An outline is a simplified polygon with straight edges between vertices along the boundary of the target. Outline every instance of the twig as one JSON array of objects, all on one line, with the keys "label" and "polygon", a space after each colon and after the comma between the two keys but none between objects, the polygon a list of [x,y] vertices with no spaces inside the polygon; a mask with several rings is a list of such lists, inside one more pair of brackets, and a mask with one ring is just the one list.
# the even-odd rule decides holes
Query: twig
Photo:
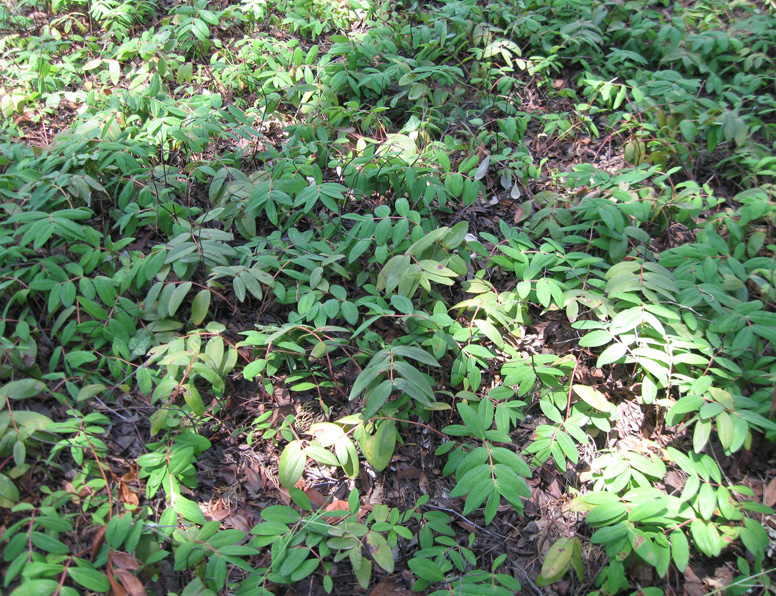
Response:
[{"label": "twig", "polygon": [[426,504],[425,506],[430,508],[447,512],[455,515],[465,521],[472,526],[478,530],[502,541],[506,541],[506,537],[492,532],[478,525],[467,518],[458,512],[452,509],[434,505]]}]

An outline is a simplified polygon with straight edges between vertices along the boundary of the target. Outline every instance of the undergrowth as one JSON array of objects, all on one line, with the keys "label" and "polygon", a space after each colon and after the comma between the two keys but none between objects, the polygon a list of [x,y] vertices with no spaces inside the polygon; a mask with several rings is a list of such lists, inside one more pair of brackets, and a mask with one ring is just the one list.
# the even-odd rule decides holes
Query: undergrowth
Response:
[{"label": "undergrowth", "polygon": [[[13,594],[147,593],[271,595],[303,580],[330,593],[348,576],[364,590],[404,570],[413,590],[434,595],[535,593],[560,580],[575,594],[668,594],[691,563],[723,557],[736,569],[727,594],[769,589],[769,509],[749,485],[730,479],[725,461],[776,438],[773,386],[776,382],[775,95],[776,17],[771,9],[751,2],[567,1],[396,3],[243,0],[236,2],[26,1],[1,6],[0,289],[0,495],[4,589]],[[205,508],[202,459],[230,441],[277,456],[267,471],[272,492],[248,528],[226,527]],[[492,553],[478,547],[482,532],[523,514],[540,470],[565,478],[566,535],[553,535],[534,572],[516,563],[506,540]],[[365,502],[365,478],[396,474],[395,454],[410,452],[422,432],[452,510],[425,493],[410,504]],[[309,425],[276,404],[279,388],[317,404],[320,415]],[[347,489],[326,507],[309,496],[321,469]],[[262,412],[234,416],[245,386],[261,398]],[[548,320],[568,337],[554,343],[530,334]],[[130,423],[143,451],[135,455],[119,440]],[[655,586],[641,589],[631,571],[651,567]]]}]

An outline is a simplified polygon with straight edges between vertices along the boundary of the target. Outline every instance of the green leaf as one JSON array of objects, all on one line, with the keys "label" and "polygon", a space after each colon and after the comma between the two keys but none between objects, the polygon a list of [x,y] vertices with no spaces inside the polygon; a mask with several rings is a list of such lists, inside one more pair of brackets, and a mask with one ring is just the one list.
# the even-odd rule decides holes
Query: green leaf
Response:
[{"label": "green leaf", "polygon": [[343,301],[340,306],[340,311],[344,319],[351,325],[355,325],[358,321],[359,317],[358,308],[354,303],[347,301]]},{"label": "green leaf", "polygon": [[627,506],[623,503],[618,501],[597,506],[586,515],[586,522],[593,527],[607,525],[613,522],[623,520],[628,512]]},{"label": "green leaf", "polygon": [[283,560],[278,572],[281,575],[290,577],[294,573],[302,566],[303,562],[307,559],[310,549],[306,547],[302,547],[298,548],[292,548],[286,551],[286,556]]},{"label": "green leaf", "polygon": [[485,335],[494,345],[501,349],[504,345],[503,337],[493,324],[488,321],[480,319],[475,319],[473,322]]},{"label": "green leaf", "polygon": [[609,331],[601,329],[597,329],[589,332],[579,340],[579,345],[583,347],[598,347],[606,344],[612,341],[613,337]]},{"label": "green leaf", "polygon": [[265,522],[257,524],[251,531],[251,534],[261,536],[281,536],[287,534],[290,530],[289,526],[285,524],[277,522]]},{"label": "green leaf", "polygon": [[740,535],[742,541],[749,552],[756,556],[762,555],[768,547],[769,542],[768,534],[762,526],[755,520],[748,517],[744,519],[744,526],[741,530]]},{"label": "green leaf", "polygon": [[629,520],[632,522],[657,523],[657,520],[652,518],[658,518],[665,514],[667,510],[667,504],[661,500],[658,499],[654,500],[650,500],[633,506],[628,516]]},{"label": "green leaf", "polygon": [[12,453],[15,466],[23,466],[26,458],[26,447],[24,441],[18,440],[14,442]]},{"label": "green leaf", "polygon": [[708,420],[698,420],[695,425],[693,436],[693,449],[696,453],[700,453],[705,447],[709,439],[712,423]]},{"label": "green leaf", "polygon": [[308,431],[323,447],[330,447],[345,438],[345,434],[341,426],[332,423],[325,422],[321,423],[316,423],[311,425]]},{"label": "green leaf", "polygon": [[167,306],[167,312],[170,317],[174,316],[181,304],[183,300],[190,290],[192,286],[192,282],[185,282],[178,285],[172,293]]},{"label": "green leaf", "polygon": [[300,514],[290,507],[279,505],[272,505],[261,509],[261,518],[268,522],[275,522],[285,524],[293,524],[300,520]]},{"label": "green leaf", "polygon": [[[371,561],[365,558],[361,557],[358,566],[353,564],[354,573],[359,584],[364,589],[368,588],[372,573],[372,565]],[[349,551],[349,554],[352,553],[351,558],[352,563],[356,557],[354,553],[358,552],[354,549]]]},{"label": "green leaf", "polygon": [[175,512],[182,516],[189,521],[202,525],[206,523],[206,520],[198,504],[195,502],[177,494],[174,494],[170,496],[171,505]]},{"label": "green leaf", "polygon": [[398,312],[402,314],[409,315],[414,312],[414,307],[411,300],[407,297],[396,294],[392,294],[390,300],[392,305]]},{"label": "green leaf", "polygon": [[457,408],[466,427],[472,435],[481,439],[484,439],[485,428],[480,418],[475,410],[470,406],[459,401]]},{"label": "green leaf", "polygon": [[540,278],[536,283],[536,290],[537,298],[539,302],[544,308],[548,308],[550,304],[552,299],[552,295],[550,289],[550,281],[546,278]]},{"label": "green leaf", "polygon": [[690,556],[689,543],[683,531],[679,529],[672,531],[670,536],[671,540],[671,556],[678,570],[682,573],[686,570]]},{"label": "green leaf", "polygon": [[718,556],[722,546],[718,542],[719,535],[710,523],[708,524],[699,518],[695,518],[690,525],[691,533],[696,546],[704,554],[708,556]]},{"label": "green leaf", "polygon": [[335,445],[335,452],[342,467],[344,472],[351,478],[355,478],[358,474],[359,464],[359,460],[355,445],[351,439],[346,436]]},{"label": "green leaf", "polygon": [[198,389],[191,383],[185,383],[182,388],[185,402],[191,409],[194,414],[201,416],[205,413],[205,406]]},{"label": "green leaf", "polygon": [[306,462],[306,457],[301,445],[301,441],[291,441],[285,448],[278,462],[278,474],[281,484],[286,488],[293,487],[303,474]]},{"label": "green leaf", "polygon": [[20,496],[18,489],[11,479],[4,474],[0,473],[0,507],[7,508],[12,508],[18,503]]},{"label": "green leaf", "polygon": [[426,558],[420,557],[414,557],[409,561],[408,565],[415,575],[422,579],[432,583],[443,581],[445,577],[438,565]]},{"label": "green leaf", "polygon": [[210,290],[204,289],[197,293],[197,294],[193,300],[191,308],[191,322],[195,325],[199,325],[204,321],[207,316],[211,301],[211,294]]},{"label": "green leaf", "polygon": [[694,122],[690,120],[686,119],[682,119],[679,124],[680,130],[685,140],[686,141],[691,143],[694,142],[697,136],[697,128]]},{"label": "green leaf", "polygon": [[9,596],[50,596],[60,588],[59,584],[57,581],[46,579],[33,579],[35,580],[25,582],[21,585],[11,592]]},{"label": "green leaf", "polygon": [[98,592],[106,592],[110,590],[110,584],[106,576],[102,573],[94,569],[72,566],[68,568],[68,574],[73,581],[90,590]]},{"label": "green leaf", "polygon": [[366,400],[363,417],[367,420],[372,418],[382,407],[386,402],[393,391],[394,385],[390,379],[386,379],[368,393]]},{"label": "green leaf", "polygon": [[389,420],[387,421],[381,421],[377,428],[371,444],[372,449],[371,454],[371,459],[367,458],[375,470],[379,472],[385,469],[392,459],[396,443],[396,434],[395,423]]},{"label": "green leaf", "polygon": [[709,520],[712,518],[717,502],[717,496],[713,487],[709,483],[704,483],[700,488],[697,500],[697,508],[699,513],[705,520]]},{"label": "green leaf", "polygon": [[12,381],[7,383],[0,388],[0,400],[5,401],[5,397],[15,400],[28,399],[39,395],[48,390],[45,384],[34,379],[20,379],[22,380]]},{"label": "green leaf", "polygon": [[736,438],[736,430],[732,418],[725,410],[719,413],[716,419],[716,425],[720,442],[726,451],[730,451],[731,448]]},{"label": "green leaf", "polygon": [[339,461],[335,455],[326,449],[313,443],[307,446],[304,451],[307,456],[319,463],[330,466],[339,466]]},{"label": "green leaf", "polygon": [[440,366],[439,362],[427,352],[420,348],[412,346],[396,346],[391,350],[394,355],[412,359],[427,365],[428,366],[436,367]]},{"label": "green leaf", "polygon": [[594,532],[590,539],[592,544],[603,544],[614,543],[628,535],[629,529],[627,523],[620,522],[614,525],[605,526]]},{"label": "green leaf", "polygon": [[628,348],[624,343],[616,342],[609,346],[599,355],[596,366],[600,368],[606,365],[617,362],[627,354]]},{"label": "green leaf", "polygon": [[37,531],[30,532],[30,540],[34,546],[44,551],[55,554],[66,554],[70,552],[70,548],[54,537]]},{"label": "green leaf", "polygon": [[381,351],[373,357],[369,364],[357,377],[350,392],[349,399],[352,400],[358,396],[370,386],[382,377],[389,367],[389,354],[385,351]]},{"label": "green leaf", "polygon": [[293,571],[290,578],[292,582],[297,582],[311,575],[318,567],[320,563],[318,559],[314,558],[305,560],[295,571]]}]

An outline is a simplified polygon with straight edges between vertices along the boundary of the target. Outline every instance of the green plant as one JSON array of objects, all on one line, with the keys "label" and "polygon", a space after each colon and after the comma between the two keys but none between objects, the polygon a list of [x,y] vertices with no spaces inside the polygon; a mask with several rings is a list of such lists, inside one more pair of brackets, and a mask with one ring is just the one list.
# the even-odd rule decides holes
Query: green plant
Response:
[{"label": "green plant", "polygon": [[[510,594],[567,580],[566,592],[662,594],[693,560],[716,558],[739,571],[730,593],[769,588],[764,508],[727,462],[776,435],[773,407],[776,276],[774,230],[774,16],[750,2],[666,6],[662,0],[477,2],[335,4],[309,0],[218,5],[202,0],[172,5],[97,1],[26,3],[0,8],[0,75],[0,505],[5,511],[3,589],[13,594],[174,591],[183,595],[269,596],[303,581],[332,593],[335,579],[369,592],[385,573],[430,594]],[[541,568],[520,570],[510,538],[540,512],[525,503],[550,482],[574,498],[562,532],[549,535]],[[642,589],[632,581],[636,566],[652,567],[656,585]],[[585,571],[600,551],[607,557],[594,577]],[[167,585],[171,566],[181,583]]]}]

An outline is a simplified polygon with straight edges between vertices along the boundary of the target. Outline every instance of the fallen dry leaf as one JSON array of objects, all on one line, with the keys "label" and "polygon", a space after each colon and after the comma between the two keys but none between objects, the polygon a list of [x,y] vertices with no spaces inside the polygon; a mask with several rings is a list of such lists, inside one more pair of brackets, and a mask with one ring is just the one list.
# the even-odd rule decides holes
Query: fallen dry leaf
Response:
[{"label": "fallen dry leaf", "polygon": [[292,500],[291,501],[290,493],[284,487],[279,487],[275,491],[270,492],[270,499],[277,495],[276,499],[277,498],[282,504],[287,506],[291,504]]},{"label": "fallen dry leaf", "polygon": [[126,596],[127,592],[124,588],[114,577],[114,572],[112,567],[109,562],[108,569],[106,575],[109,581],[112,590],[113,596]]},{"label": "fallen dry leaf", "polygon": [[223,501],[220,499],[214,506],[210,507],[206,514],[214,520],[217,521],[222,521],[231,515],[230,509],[224,505]]},{"label": "fallen dry leaf", "polygon": [[680,491],[684,487],[685,481],[685,477],[681,474],[674,470],[670,470],[667,474],[665,478],[665,482],[666,486],[676,491]]},{"label": "fallen dry leaf", "polygon": [[139,561],[132,555],[126,552],[112,551],[109,556],[114,567],[122,569],[133,570],[139,570],[140,566]]},{"label": "fallen dry leaf", "polygon": [[122,569],[117,569],[115,572],[126,591],[131,596],[146,596],[146,591],[141,581],[133,574],[130,571]]},{"label": "fallen dry leaf", "polygon": [[430,490],[430,483],[428,478],[425,473],[421,472],[418,481],[418,485],[419,489],[422,494],[428,495]]},{"label": "fallen dry leaf", "polygon": [[705,587],[702,582],[689,566],[685,571],[685,577],[684,594],[687,596],[705,596],[708,591]]},{"label": "fallen dry leaf", "polygon": [[244,481],[246,486],[251,492],[255,494],[264,488],[264,483],[258,471],[253,469],[252,467],[247,467],[244,471]]},{"label": "fallen dry leaf", "polygon": [[135,506],[139,505],[139,499],[136,493],[130,489],[128,485],[122,482],[123,483],[119,483],[118,490],[119,499],[121,502]]},{"label": "fallen dry leaf", "polygon": [[763,498],[763,502],[766,506],[771,507],[776,503],[776,476],[767,485],[764,491]]},{"label": "fallen dry leaf", "polygon": [[311,503],[314,507],[319,508],[323,507],[327,502],[329,498],[326,497],[315,488],[308,488],[304,490]]},{"label": "fallen dry leaf", "polygon": [[242,508],[238,512],[234,512],[227,518],[224,521],[228,526],[241,531],[249,535],[254,524],[249,521],[250,514]]},{"label": "fallen dry leaf", "polygon": [[409,467],[399,467],[397,470],[397,477],[401,479],[418,479],[422,472],[419,468]]},{"label": "fallen dry leaf", "polygon": [[327,511],[349,511],[349,506],[348,502],[340,499],[336,499],[326,506],[325,509]]},{"label": "fallen dry leaf", "polygon": [[369,596],[411,596],[413,593],[408,590],[395,587],[396,583],[396,577],[389,577],[380,581],[369,594]]},{"label": "fallen dry leaf", "polygon": [[107,524],[100,527],[95,534],[94,538],[92,540],[91,557],[92,562],[97,555],[104,541],[104,536],[107,529]]},{"label": "fallen dry leaf", "polygon": [[[348,502],[340,499],[336,499],[324,507],[324,511],[349,511],[349,506]],[[327,520],[330,524],[335,524],[341,522],[344,518],[344,516],[328,517]]]}]

